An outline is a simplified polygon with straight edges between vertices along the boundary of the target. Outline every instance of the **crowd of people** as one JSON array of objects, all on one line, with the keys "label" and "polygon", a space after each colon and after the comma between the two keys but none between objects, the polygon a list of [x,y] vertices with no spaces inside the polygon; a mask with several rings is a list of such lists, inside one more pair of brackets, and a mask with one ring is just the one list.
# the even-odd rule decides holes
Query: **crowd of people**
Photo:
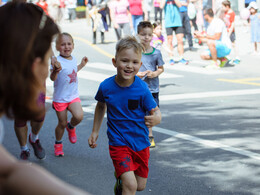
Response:
[{"label": "crowd of people", "polygon": [[[209,48],[200,55],[203,60],[212,60],[207,68],[217,68],[225,66],[229,61],[228,56],[231,52],[233,46],[235,57],[233,63],[237,65],[240,61],[236,43],[235,27],[234,23],[235,15],[228,0],[221,1],[221,6],[207,7],[208,4],[201,4],[201,19],[205,21],[201,30],[197,23],[193,34],[191,28],[192,20],[200,15],[191,12],[188,8],[190,3],[196,3],[196,1],[180,0],[167,0],[154,3],[154,8],[160,16],[158,21],[150,22],[150,1],[118,0],[113,0],[107,5],[105,1],[96,2],[87,0],[88,12],[93,22],[93,41],[95,45],[97,32],[101,31],[101,42],[104,42],[104,33],[108,30],[107,17],[107,9],[118,40],[116,47],[116,52],[112,62],[117,71],[115,75],[104,80],[100,85],[95,97],[97,101],[94,117],[92,132],[88,140],[90,148],[96,148],[98,136],[105,112],[107,112],[107,131],[109,142],[109,151],[115,170],[116,183],[115,188],[115,194],[132,194],[145,189],[148,175],[149,147],[155,147],[154,137],[151,128],[161,122],[161,113],[159,107],[159,77],[164,71],[164,62],[160,49],[165,49],[169,55],[171,65],[175,64],[173,45],[173,37],[176,36],[179,62],[186,65],[190,62],[184,58],[183,38],[188,40],[189,49],[193,52],[193,41],[194,37]],[[30,151],[27,145],[27,138],[33,149],[35,156],[39,159],[45,159],[45,151],[39,139],[39,132],[45,119],[45,81],[48,74],[48,64],[51,59],[50,78],[54,83],[53,108],[56,113],[58,121],[55,131],[54,155],[58,157],[64,156],[62,138],[66,128],[69,140],[73,144],[77,143],[76,127],[83,119],[83,112],[79,98],[77,73],[87,64],[88,59],[85,55],[79,64],[72,54],[74,47],[73,37],[68,33],[60,33],[54,15],[58,18],[59,12],[51,10],[46,2],[41,0],[37,4],[13,2],[0,7],[0,36],[2,45],[0,55],[0,113],[14,119],[15,132],[21,148],[20,159],[28,160],[30,156]],[[0,192],[17,192],[24,183],[14,188],[10,186],[20,178],[13,178],[17,174],[29,181],[33,179],[19,172],[19,167],[31,171],[42,176],[43,183],[51,187],[43,190],[44,184],[40,189],[47,194],[64,193],[86,193],[74,187],[68,190],[68,186],[47,172],[37,166],[27,167],[19,162],[0,146],[0,178],[3,183]],[[254,1],[247,5],[250,12],[251,36],[257,52],[257,44],[260,40],[259,29],[260,17],[257,13],[258,6]],[[75,18],[75,2],[70,0],[52,2],[52,8],[68,7],[70,19]],[[59,54],[56,58],[51,48],[51,42],[56,34],[56,49]],[[166,28],[167,44],[162,33],[162,27]],[[3,127],[0,120],[0,142],[2,138]],[[8,18],[10,25],[5,25],[6,14],[12,15]],[[31,132],[28,136],[27,120],[31,125]],[[70,120],[66,119],[68,110],[72,116]],[[35,192],[36,188],[31,184],[30,191]],[[18,50],[17,57],[13,58],[13,52]],[[160,14],[164,9],[164,22]],[[22,28],[24,33],[19,33]],[[57,184],[58,188],[52,189]],[[19,22],[20,19],[27,22]],[[35,180],[35,186],[39,185]],[[53,180],[53,184],[48,183]]]},{"label": "crowd of people", "polygon": [[[172,66],[177,62],[187,65],[190,61],[184,57],[184,40],[187,40],[189,51],[197,51],[194,47],[194,43],[204,44],[208,46],[208,50],[201,54],[202,60],[212,60],[207,67],[216,69],[228,65],[238,65],[240,61],[238,46],[236,46],[235,21],[235,13],[229,0],[174,0],[158,1],[140,0],[136,1],[126,0],[110,0],[105,2],[107,11],[102,14],[103,19],[99,24],[104,27],[113,25],[116,35],[118,41],[125,35],[137,35],[137,25],[142,21],[149,21],[153,23],[154,28],[159,25],[164,33],[163,26],[165,29],[166,39],[164,38],[163,33],[159,33],[160,39],[154,32],[154,39],[161,43],[159,47],[165,49],[169,57],[169,62]],[[259,17],[254,17],[257,13],[258,8],[255,0],[245,0],[245,6],[250,12],[250,16],[247,20],[252,22],[250,22],[252,30],[251,40],[254,44],[256,53],[257,53],[257,44],[260,40],[259,36],[256,29],[259,29]],[[101,39],[103,44],[105,33],[108,28],[101,28]],[[173,39],[177,41],[177,56],[174,51]],[[151,18],[150,13],[154,8],[154,19]],[[96,37],[93,35],[93,44],[96,44]],[[230,56],[232,48],[234,51],[234,56]],[[224,47],[225,52],[217,55],[216,53],[222,52]],[[161,47],[165,41],[167,47]],[[95,20],[92,19],[94,27]],[[93,32],[96,31],[93,27]]]}]

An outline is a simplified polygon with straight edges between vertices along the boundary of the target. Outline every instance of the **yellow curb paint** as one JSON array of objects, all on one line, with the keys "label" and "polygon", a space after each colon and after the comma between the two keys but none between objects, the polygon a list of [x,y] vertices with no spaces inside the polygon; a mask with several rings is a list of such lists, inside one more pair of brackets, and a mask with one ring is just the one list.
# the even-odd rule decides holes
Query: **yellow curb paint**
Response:
[{"label": "yellow curb paint", "polygon": [[260,81],[260,78],[248,78],[246,79],[239,79],[235,80],[227,79],[216,79],[219,81],[229,82],[233,83],[244,84],[249,85],[260,86],[260,83],[254,82],[251,81]]}]

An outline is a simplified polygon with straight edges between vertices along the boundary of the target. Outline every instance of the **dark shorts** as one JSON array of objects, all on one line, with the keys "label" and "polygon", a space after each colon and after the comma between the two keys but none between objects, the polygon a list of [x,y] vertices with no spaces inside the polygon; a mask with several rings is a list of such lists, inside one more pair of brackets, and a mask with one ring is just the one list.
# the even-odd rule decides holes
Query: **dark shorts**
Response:
[{"label": "dark shorts", "polygon": [[184,29],[181,25],[181,27],[172,27],[166,28],[166,32],[167,36],[172,35],[173,35],[173,30],[175,33],[176,34],[184,34]]},{"label": "dark shorts", "polygon": [[232,43],[234,43],[236,39],[236,37],[235,32],[232,32],[230,36],[230,39]]},{"label": "dark shorts", "polygon": [[157,93],[152,93],[152,95],[158,107],[159,107],[159,92]]},{"label": "dark shorts", "polygon": [[110,156],[113,162],[114,168],[115,166],[116,176],[117,178],[121,176],[123,173],[127,172],[132,171],[137,175],[141,177],[146,178],[148,177],[149,168],[148,167],[148,163],[150,155],[149,147],[137,152],[133,151],[133,150],[126,146],[111,146],[110,144],[109,148]]}]

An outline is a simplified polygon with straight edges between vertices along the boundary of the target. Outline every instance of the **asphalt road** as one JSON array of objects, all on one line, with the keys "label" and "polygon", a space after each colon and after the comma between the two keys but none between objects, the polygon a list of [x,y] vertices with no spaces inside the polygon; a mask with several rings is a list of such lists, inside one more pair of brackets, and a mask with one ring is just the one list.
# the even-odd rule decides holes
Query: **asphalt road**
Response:
[{"label": "asphalt road", "polygon": [[[160,78],[160,107],[163,117],[162,123],[153,129],[157,148],[151,149],[150,170],[146,189],[136,194],[162,195],[183,194],[260,194],[260,136],[259,132],[260,128],[260,55],[254,56],[250,54],[253,48],[250,42],[250,32],[246,32],[248,27],[244,27],[238,23],[237,28],[238,46],[240,50],[241,63],[237,66],[224,68],[217,70],[208,70],[202,67],[208,64],[200,59],[199,53],[207,47],[195,45],[196,51],[185,51],[185,57],[191,61],[187,66],[179,64],[169,66],[167,55],[163,53],[165,61],[165,71]],[[37,160],[32,153],[30,161],[39,164],[62,179],[93,194],[102,195],[113,194],[113,187],[115,182],[113,165],[108,152],[108,140],[106,136],[106,118],[102,125],[97,148],[93,150],[88,147],[87,140],[92,130],[93,116],[95,104],[94,96],[101,81],[116,73],[111,62],[115,50],[116,39],[113,29],[106,33],[106,44],[98,44],[94,46],[91,43],[91,30],[84,20],[77,20],[72,23],[66,22],[61,25],[61,29],[72,34],[75,42],[75,49],[73,55],[80,61],[85,54],[89,59],[89,63],[78,73],[80,94],[84,111],[84,120],[77,128],[78,142],[74,145],[70,144],[66,133],[63,138],[65,156],[61,158],[54,157],[54,130],[57,123],[57,117],[51,106],[51,99],[46,104],[47,110],[45,122],[40,134],[41,141],[46,150],[47,158],[42,161]],[[13,128],[13,122],[4,118],[5,132],[5,138],[3,144],[14,156],[19,157],[20,150]],[[51,98],[53,89],[51,81],[47,80],[47,95]]]}]

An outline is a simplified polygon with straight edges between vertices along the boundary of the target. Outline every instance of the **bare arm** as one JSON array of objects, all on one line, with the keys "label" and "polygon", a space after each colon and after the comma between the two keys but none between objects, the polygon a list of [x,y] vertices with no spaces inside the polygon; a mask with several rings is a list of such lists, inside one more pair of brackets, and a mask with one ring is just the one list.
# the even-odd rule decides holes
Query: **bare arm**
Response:
[{"label": "bare arm", "polygon": [[88,60],[89,59],[85,56],[86,57],[83,57],[81,62],[77,67],[77,72],[78,72],[87,64]]},{"label": "bare arm", "polygon": [[0,194],[46,194],[50,195],[61,194],[80,194],[78,195],[89,194],[81,190],[62,181],[41,167],[35,164],[31,163],[26,163],[18,161],[12,156],[0,145],[0,181],[1,185],[0,190]]},{"label": "bare arm", "polygon": [[95,109],[94,120],[93,125],[92,132],[88,140],[89,145],[91,148],[95,148],[97,146],[96,142],[98,138],[99,133],[102,122],[107,108],[105,103],[103,102],[98,102]]},{"label": "bare arm", "polygon": [[181,5],[183,4],[179,1],[181,0],[175,0],[176,5],[179,7],[183,6]]},{"label": "bare arm", "polygon": [[154,71],[148,71],[147,76],[149,78],[153,78],[158,76],[162,73],[164,72],[164,67],[163,66],[159,66],[157,70],[153,72]]}]

